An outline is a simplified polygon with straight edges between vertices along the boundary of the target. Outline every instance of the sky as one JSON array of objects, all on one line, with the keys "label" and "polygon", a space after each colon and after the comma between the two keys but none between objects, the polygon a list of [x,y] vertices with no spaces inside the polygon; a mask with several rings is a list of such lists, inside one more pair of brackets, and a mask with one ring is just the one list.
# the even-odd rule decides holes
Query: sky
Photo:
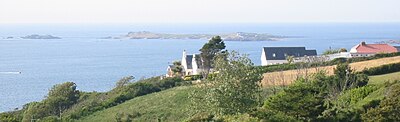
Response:
[{"label": "sky", "polygon": [[400,0],[0,0],[0,23],[279,23],[326,22],[400,22]]}]

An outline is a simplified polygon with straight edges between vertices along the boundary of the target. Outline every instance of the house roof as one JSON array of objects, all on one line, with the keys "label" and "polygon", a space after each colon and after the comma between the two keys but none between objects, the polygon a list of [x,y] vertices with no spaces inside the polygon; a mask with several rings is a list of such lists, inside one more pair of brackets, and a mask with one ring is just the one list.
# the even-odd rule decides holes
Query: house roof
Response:
[{"label": "house roof", "polygon": [[352,48],[354,49],[358,52],[356,53],[391,53],[398,52],[398,49],[394,47],[387,44],[366,44],[365,42],[361,42],[361,43],[357,45],[354,47]]},{"label": "house roof", "polygon": [[316,50],[306,50],[305,47],[264,47],[263,50],[265,54],[266,59],[269,60],[286,60],[286,57],[289,56],[299,57],[308,56],[313,56],[317,55],[317,54]]},{"label": "house roof", "polygon": [[[192,58],[193,60],[193,55],[186,55],[186,57],[187,69],[193,69]],[[198,54],[194,54],[196,59],[195,58],[198,68],[201,66],[200,55]]]},{"label": "house roof", "polygon": [[187,69],[192,69],[192,63],[193,55],[186,55],[186,57]]}]

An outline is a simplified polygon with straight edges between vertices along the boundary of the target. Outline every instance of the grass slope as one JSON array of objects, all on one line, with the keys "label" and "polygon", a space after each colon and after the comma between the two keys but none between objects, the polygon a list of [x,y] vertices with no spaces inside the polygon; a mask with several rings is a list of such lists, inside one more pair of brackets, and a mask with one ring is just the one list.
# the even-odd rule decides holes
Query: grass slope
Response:
[{"label": "grass slope", "polygon": [[182,87],[178,87],[163,91],[143,96],[132,99],[121,104],[95,113],[89,116],[84,118],[79,121],[88,122],[95,122],[106,121],[110,122],[112,121],[116,121],[116,114],[125,114],[138,115],[132,121],[145,121],[147,122],[158,121],[158,119],[165,121],[181,121],[188,118],[187,109],[189,105],[189,101],[188,96],[189,92],[191,91],[193,87],[184,86]]},{"label": "grass slope", "polygon": [[382,100],[384,97],[385,92],[387,88],[384,85],[384,83],[389,81],[400,80],[400,72],[394,72],[396,73],[392,73],[381,75],[371,76],[369,77],[370,79],[368,84],[370,85],[377,86],[378,88],[378,89],[371,93],[362,100],[361,99],[358,103],[357,101],[356,107],[362,107],[362,106],[367,104],[371,101],[376,100]]}]

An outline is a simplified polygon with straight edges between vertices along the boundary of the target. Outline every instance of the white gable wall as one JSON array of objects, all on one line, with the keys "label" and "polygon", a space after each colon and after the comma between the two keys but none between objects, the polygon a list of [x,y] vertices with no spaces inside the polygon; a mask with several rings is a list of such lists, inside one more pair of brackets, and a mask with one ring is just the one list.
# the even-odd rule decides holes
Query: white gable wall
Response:
[{"label": "white gable wall", "polygon": [[193,54],[192,63],[193,74],[191,75],[197,75],[199,73],[198,70],[198,66],[196,60],[196,56],[197,55]]},{"label": "white gable wall", "polygon": [[264,48],[262,48],[261,61],[261,65],[264,66],[268,65],[265,54]]}]

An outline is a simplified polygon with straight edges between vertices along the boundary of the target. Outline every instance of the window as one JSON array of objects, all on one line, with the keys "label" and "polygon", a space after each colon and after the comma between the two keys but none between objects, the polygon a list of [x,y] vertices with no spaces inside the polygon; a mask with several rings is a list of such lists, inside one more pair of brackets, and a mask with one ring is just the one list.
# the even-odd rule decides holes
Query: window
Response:
[{"label": "window", "polygon": [[287,57],[287,53],[285,53],[284,56]]},{"label": "window", "polygon": [[276,57],[276,54],[274,53],[271,55],[274,57]]}]

